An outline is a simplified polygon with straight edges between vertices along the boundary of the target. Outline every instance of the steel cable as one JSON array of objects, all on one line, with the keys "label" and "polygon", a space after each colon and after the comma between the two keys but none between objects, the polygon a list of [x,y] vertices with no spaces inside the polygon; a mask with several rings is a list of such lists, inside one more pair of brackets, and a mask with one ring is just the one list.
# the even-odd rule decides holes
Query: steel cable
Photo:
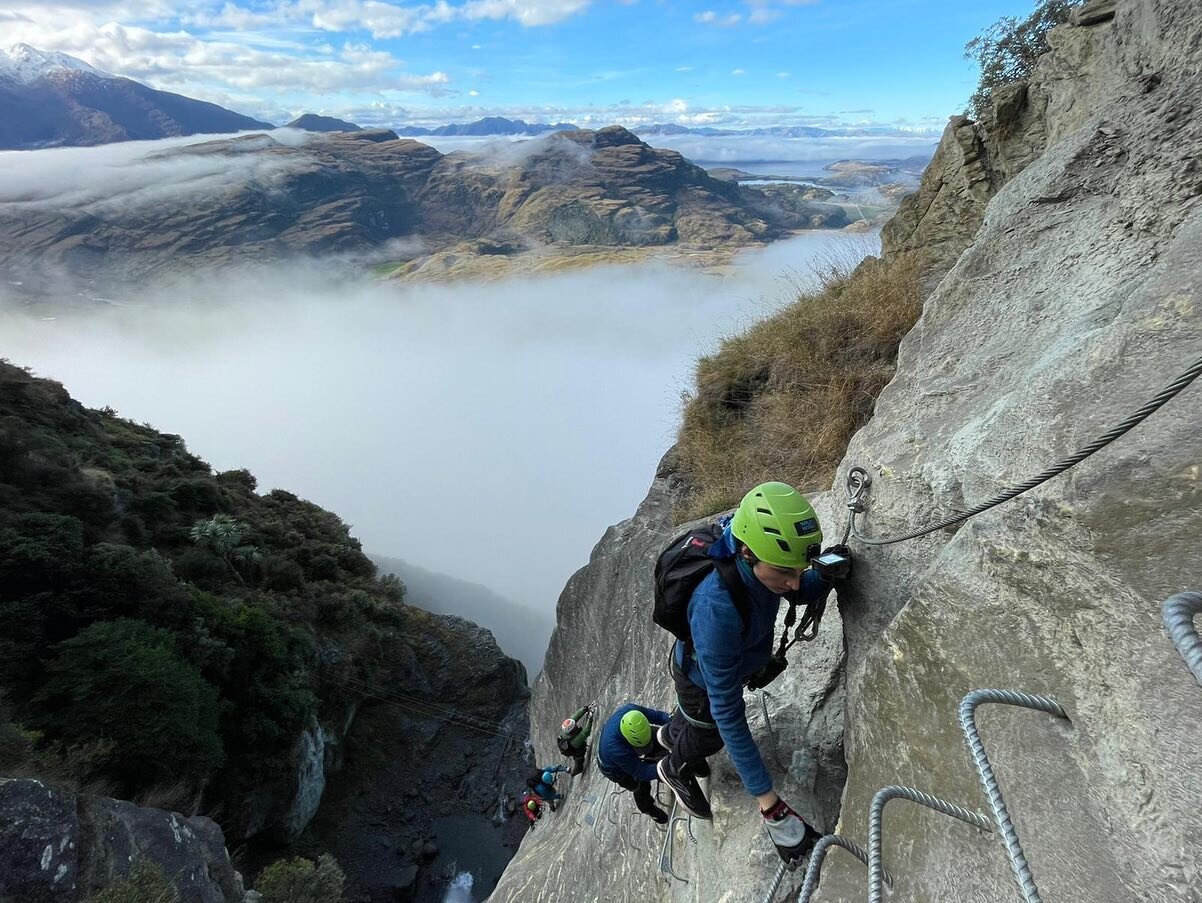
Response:
[{"label": "steel cable", "polygon": [[1001,836],[1016,879],[1027,903],[1041,903],[1041,899],[1016,831],[1014,827],[975,722],[975,711],[981,704],[994,703],[1023,707],[1045,712],[1071,722],[1066,712],[1055,700],[1048,697],[1028,694],[1012,690],[982,689],[971,692],[963,698],[959,707],[959,721],[993,812],[998,831]]},{"label": "steel cable", "polygon": [[1202,638],[1194,624],[1194,617],[1202,613],[1202,592],[1182,592],[1172,596],[1163,603],[1162,612],[1163,623],[1175,647],[1185,661],[1189,669],[1198,683],[1202,686]]},{"label": "steel cable", "polygon": [[1150,400],[1114,427],[1101,435],[1075,453],[1061,460],[1031,479],[1011,486],[999,494],[967,511],[946,518],[933,525],[897,537],[885,538],[873,538],[862,535],[856,524],[856,514],[863,510],[859,501],[873,480],[862,467],[853,467],[847,475],[848,506],[850,510],[849,528],[855,538],[866,545],[888,545],[920,537],[959,523],[1012,499],[1044,483],[1074,466],[1131,430],[1187,387],[1202,373],[1202,356]]}]

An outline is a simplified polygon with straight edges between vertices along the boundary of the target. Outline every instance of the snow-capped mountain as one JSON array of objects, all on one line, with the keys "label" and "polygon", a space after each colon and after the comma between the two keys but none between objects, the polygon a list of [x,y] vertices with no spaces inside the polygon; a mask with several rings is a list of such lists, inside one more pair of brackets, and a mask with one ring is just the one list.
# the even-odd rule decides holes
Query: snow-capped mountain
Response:
[{"label": "snow-capped mountain", "polygon": [[228,133],[251,129],[273,128],[272,124],[237,114],[218,105],[151,88],[135,81],[101,71],[83,61],[63,53],[41,50],[24,43],[0,51],[0,149],[29,149],[45,147],[94,145],[127,140],[143,140],[202,133]]},{"label": "snow-capped mountain", "polygon": [[43,51],[22,42],[5,49],[0,49],[0,79],[21,84],[29,84],[56,72],[65,71],[75,71],[87,73],[98,78],[112,78],[116,77],[95,68],[83,61],[63,53],[52,51]]}]

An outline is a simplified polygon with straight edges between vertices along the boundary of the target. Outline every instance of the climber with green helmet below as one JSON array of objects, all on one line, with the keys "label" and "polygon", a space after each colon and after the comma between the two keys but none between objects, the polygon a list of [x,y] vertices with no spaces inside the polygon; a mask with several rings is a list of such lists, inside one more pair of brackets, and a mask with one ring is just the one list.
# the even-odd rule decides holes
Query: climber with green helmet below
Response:
[{"label": "climber with green helmet below", "polygon": [[573,760],[568,772],[570,776],[576,776],[584,770],[588,742],[596,717],[596,708],[590,704],[578,709],[569,717],[563,721],[557,739],[559,751]]},{"label": "climber with green helmet below", "polygon": [[602,726],[597,747],[597,765],[603,775],[624,789],[632,791],[636,807],[659,824],[666,824],[669,816],[655,803],[651,790],[651,782],[657,778],[655,761],[667,752],[655,739],[655,730],[667,724],[670,716],[665,712],[631,703],[626,703],[618,708]]},{"label": "climber with green helmet below", "polygon": [[[707,759],[725,746],[747,792],[756,798],[767,830],[781,858],[790,863],[805,857],[820,835],[778,795],[748,725],[743,694],[744,685],[762,686],[784,670],[784,636],[777,656],[772,655],[773,632],[782,595],[793,604],[822,607],[836,577],[847,576],[850,555],[842,545],[822,552],[822,533],[815,512],[807,499],[787,483],[767,482],[749,491],[731,518],[679,538],[665,550],[656,567],[656,622],[677,635],[670,663],[678,701],[668,725],[658,731],[658,740],[671,752],[657,763],[657,775],[673,790],[680,805],[697,818],[712,819],[711,806],[697,779],[709,776]],[[843,561],[840,571],[810,567],[818,558]],[[673,570],[687,574],[684,578],[670,576]]]}]

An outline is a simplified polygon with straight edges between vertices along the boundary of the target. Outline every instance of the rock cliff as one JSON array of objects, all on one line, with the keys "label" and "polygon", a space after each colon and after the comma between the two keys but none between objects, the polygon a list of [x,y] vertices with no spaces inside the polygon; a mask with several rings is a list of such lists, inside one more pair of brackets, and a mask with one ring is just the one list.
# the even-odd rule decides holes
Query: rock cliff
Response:
[{"label": "rock cliff", "polygon": [[16,903],[74,903],[87,898],[128,873],[132,862],[145,858],[157,863],[174,883],[185,903],[241,903],[244,896],[242,879],[229,860],[220,828],[208,818],[184,816],[111,799],[81,797],[33,780],[0,779],[0,900]]},{"label": "rock cliff", "polygon": [[[1202,694],[1160,627],[1159,603],[1170,594],[1202,586],[1196,539],[1202,529],[1202,422],[1197,384],[1138,429],[1050,483],[949,531],[880,549],[856,545],[858,568],[821,633],[767,697],[771,727],[749,696],[753,730],[774,764],[780,791],[823,827],[865,844],[869,801],[883,785],[904,784],[989,812],[955,718],[958,700],[976,687],[1005,687],[1055,696],[1070,714],[1071,726],[1023,709],[983,708],[978,721],[1045,900],[1202,900],[1202,871],[1195,841],[1202,827]],[[870,536],[894,536],[972,506],[1041,470],[1115,424],[1197,359],[1202,343],[1202,125],[1190,114],[1202,101],[1202,19],[1186,0],[1087,3],[1071,25],[1057,29],[1030,82],[1000,90],[985,121],[953,120],[920,189],[886,231],[886,254],[924,254],[929,290],[921,320],[902,344],[896,376],[878,400],[874,418],[854,437],[834,487],[817,505],[830,533],[841,532],[843,475],[858,464],[875,477],[862,527]],[[618,827],[595,815],[609,785],[590,773],[551,831],[534,831],[506,872],[493,900],[759,900],[776,865],[750,804],[720,755],[714,780],[715,822],[676,842],[676,881],[659,871],[659,834],[620,797]],[[556,718],[579,698],[597,697],[604,710],[628,697],[665,706],[670,700],[664,667],[667,639],[649,623],[651,561],[668,534],[677,491],[668,466],[635,517],[611,530],[563,593],[545,671],[536,683],[531,718],[536,749],[549,749]],[[900,900],[1016,900],[1018,893],[999,840],[901,801],[887,811],[884,855]],[[843,853],[830,855],[815,901],[864,900],[865,869]]]}]

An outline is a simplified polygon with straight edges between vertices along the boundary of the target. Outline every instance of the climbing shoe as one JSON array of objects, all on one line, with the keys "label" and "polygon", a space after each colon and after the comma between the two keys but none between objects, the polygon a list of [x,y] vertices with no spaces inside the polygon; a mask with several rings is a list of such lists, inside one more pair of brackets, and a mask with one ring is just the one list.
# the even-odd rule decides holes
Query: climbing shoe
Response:
[{"label": "climbing shoe", "polygon": [[[711,772],[707,761],[703,759],[690,764],[691,771],[694,776],[699,779],[705,779],[710,777]],[[657,743],[666,751],[670,753],[671,747],[669,736],[669,729],[667,724],[659,727],[655,735]]]},{"label": "climbing shoe", "polygon": [[765,811],[761,810],[765,826],[776,849],[782,860],[787,863],[797,863],[809,853],[820,838],[820,834],[807,823],[783,800],[779,800],[771,809]]},{"label": "climbing shoe", "polygon": [[683,773],[675,771],[671,766],[670,757],[663,757],[657,763],[656,768],[659,778],[672,789],[679,805],[695,817],[712,821],[712,809],[696,778],[687,771]]}]

